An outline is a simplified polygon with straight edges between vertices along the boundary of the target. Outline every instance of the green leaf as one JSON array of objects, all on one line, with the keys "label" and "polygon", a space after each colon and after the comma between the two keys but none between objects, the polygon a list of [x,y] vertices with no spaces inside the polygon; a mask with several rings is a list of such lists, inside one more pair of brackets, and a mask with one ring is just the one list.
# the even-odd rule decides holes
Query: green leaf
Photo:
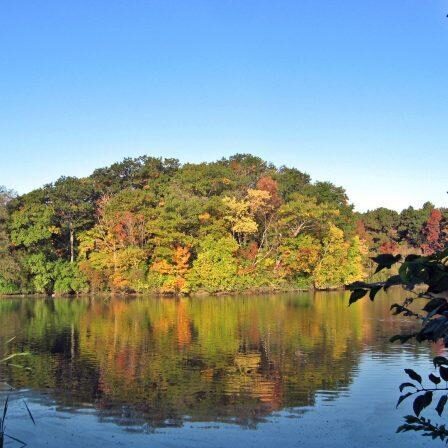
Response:
[{"label": "green leaf", "polygon": [[443,365],[448,365],[448,359],[442,356],[436,356],[433,360],[434,367],[437,367]]},{"label": "green leaf", "polygon": [[374,301],[375,297],[377,294],[382,288],[382,286],[375,286],[370,289],[369,297],[371,301]]},{"label": "green leaf", "polygon": [[414,412],[417,417],[419,416],[422,410],[431,404],[433,395],[432,391],[426,391],[424,394],[420,395],[414,400],[413,407]]},{"label": "green leaf", "polygon": [[409,392],[405,394],[400,396],[396,405],[396,408],[398,408],[398,407],[401,403],[403,401],[410,396],[414,394],[411,392]]},{"label": "green leaf", "polygon": [[355,289],[351,294],[349,301],[349,306],[362,298],[368,293],[368,290],[366,289]]},{"label": "green leaf", "polygon": [[414,416],[415,415],[408,415],[404,417],[406,422],[409,424],[418,423],[420,422],[420,420],[419,418]]},{"label": "green leaf", "polygon": [[440,366],[439,370],[441,378],[445,381],[448,381],[448,368],[443,366]]},{"label": "green leaf", "polygon": [[402,383],[399,387],[400,392],[402,392],[404,388],[409,387],[417,388],[414,384],[409,382],[404,382],[406,383]]},{"label": "green leaf", "polygon": [[405,373],[413,380],[418,382],[418,383],[422,384],[422,377],[413,370],[411,369],[404,369]]},{"label": "green leaf", "polygon": [[401,259],[401,255],[397,255],[395,256],[391,254],[382,254],[375,257],[371,257],[371,258],[374,262],[378,264],[377,268],[375,272],[376,273],[377,273],[386,268],[390,269],[391,267]]},{"label": "green leaf", "polygon": [[444,410],[445,405],[448,399],[448,397],[447,395],[443,395],[440,399],[435,409],[439,416],[441,416]]},{"label": "green leaf", "polygon": [[431,373],[430,375],[429,373],[429,380],[436,385],[438,385],[441,381],[440,377],[437,376]]},{"label": "green leaf", "polygon": [[403,283],[400,275],[395,275],[388,278],[384,286],[385,291],[387,291],[390,287],[400,285]]},{"label": "green leaf", "polygon": [[435,310],[436,310],[443,305],[447,303],[445,299],[441,298],[433,298],[435,299],[431,299],[423,308],[423,310],[429,313]]},{"label": "green leaf", "polygon": [[406,342],[410,339],[416,336],[417,333],[411,333],[413,334],[399,335],[395,335],[390,338],[389,341],[392,343],[398,340],[402,343],[402,344]]},{"label": "green leaf", "polygon": [[405,257],[405,262],[411,262],[421,259],[422,257],[418,255],[414,254],[411,254]]},{"label": "green leaf", "polygon": [[369,284],[365,282],[359,281],[357,281],[352,283],[347,286],[347,289],[352,290],[352,291],[356,289],[364,289],[369,287]]}]

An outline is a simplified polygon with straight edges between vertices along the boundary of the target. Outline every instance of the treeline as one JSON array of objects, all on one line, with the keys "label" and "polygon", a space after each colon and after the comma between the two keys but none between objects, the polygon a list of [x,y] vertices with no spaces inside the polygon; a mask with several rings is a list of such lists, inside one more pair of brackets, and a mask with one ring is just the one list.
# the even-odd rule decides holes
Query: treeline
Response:
[{"label": "treeline", "polygon": [[354,213],[344,189],[327,182],[311,182],[310,176],[294,168],[276,167],[252,155],[239,154],[216,162],[181,165],[178,160],[147,157],[129,159],[97,170],[87,178],[64,177],[20,197],[4,188],[0,191],[0,293],[49,293],[63,294],[107,291],[116,292],[154,292],[174,294],[202,291],[208,292],[237,291],[259,288],[334,288],[366,277],[368,251],[387,251],[406,246],[432,250],[443,241],[441,229],[435,244],[433,222],[439,218],[439,229],[445,228],[445,217],[428,204],[420,211],[410,210],[401,214],[383,209],[361,215]]},{"label": "treeline", "polygon": [[448,210],[435,208],[433,204],[427,202],[419,209],[409,207],[400,212],[384,208],[379,208],[360,215],[357,227],[357,233],[368,245],[373,253],[399,253],[406,255],[411,253],[415,254],[430,255],[446,247],[448,240]]}]

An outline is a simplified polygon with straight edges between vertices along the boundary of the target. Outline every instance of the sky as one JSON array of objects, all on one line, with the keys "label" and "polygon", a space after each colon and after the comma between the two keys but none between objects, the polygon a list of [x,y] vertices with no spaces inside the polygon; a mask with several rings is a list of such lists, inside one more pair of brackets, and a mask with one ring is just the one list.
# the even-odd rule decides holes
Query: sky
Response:
[{"label": "sky", "polygon": [[276,164],[295,167],[310,174],[313,180],[328,180],[344,187],[358,211],[382,206],[396,209],[421,205],[428,200],[439,206],[448,206],[448,18],[448,0],[44,0],[0,0],[0,184],[22,193],[57,179],[61,175],[86,176],[95,169],[129,157],[144,155],[175,157],[184,162],[212,161],[237,153],[252,153]]}]

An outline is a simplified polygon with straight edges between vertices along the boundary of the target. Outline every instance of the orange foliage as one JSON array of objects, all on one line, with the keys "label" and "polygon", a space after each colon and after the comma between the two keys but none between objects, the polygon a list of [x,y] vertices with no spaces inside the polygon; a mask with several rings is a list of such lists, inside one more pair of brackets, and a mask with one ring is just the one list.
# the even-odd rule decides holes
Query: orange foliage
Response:
[{"label": "orange foliage", "polygon": [[399,246],[395,241],[386,241],[388,242],[384,242],[379,248],[379,252],[382,254],[394,254],[398,252]]},{"label": "orange foliage", "polygon": [[241,247],[238,252],[240,256],[244,259],[249,260],[254,260],[257,256],[259,249],[258,245],[255,241],[251,241],[246,247]]},{"label": "orange foliage", "polygon": [[256,187],[258,190],[267,191],[270,195],[269,204],[273,209],[277,209],[281,205],[282,201],[278,193],[278,185],[276,181],[269,176],[262,176],[258,181]]},{"label": "orange foliage", "polygon": [[177,294],[183,291],[186,287],[187,283],[184,277],[189,269],[189,262],[191,255],[189,246],[184,247],[180,246],[176,246],[173,250],[171,263],[164,259],[155,261],[151,266],[151,270],[159,273],[168,277],[164,283],[162,290],[163,293],[170,293]]}]

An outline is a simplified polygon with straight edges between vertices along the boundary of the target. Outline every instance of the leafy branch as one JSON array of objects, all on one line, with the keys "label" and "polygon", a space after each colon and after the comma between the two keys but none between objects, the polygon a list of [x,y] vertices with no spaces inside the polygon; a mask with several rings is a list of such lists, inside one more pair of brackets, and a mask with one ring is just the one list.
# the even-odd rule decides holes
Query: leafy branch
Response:
[{"label": "leafy branch", "polygon": [[[388,291],[391,287],[400,286],[410,294],[400,303],[394,303],[391,307],[392,314],[413,318],[420,322],[421,326],[419,330],[412,333],[395,335],[389,340],[393,342],[398,341],[404,343],[413,338],[418,342],[428,341],[435,342],[442,340],[448,348],[448,249],[427,256],[409,255],[403,261],[401,255],[384,254],[371,258],[377,265],[376,273],[393,266],[399,264],[398,275],[390,276],[386,281],[373,283],[355,282],[347,287],[352,291],[349,301],[349,306],[367,296],[373,301],[380,291]],[[421,412],[433,403],[436,394],[441,394],[434,409],[441,418],[448,400],[448,359],[438,355],[433,361],[438,374],[429,374],[428,378],[431,383],[430,387],[423,386],[423,377],[410,368],[404,370],[413,382],[404,382],[398,387],[402,395],[398,398],[397,407],[404,401],[413,396],[413,409],[415,416],[405,416],[406,423],[398,428],[397,432],[411,431],[423,431],[423,435],[448,441],[448,431],[444,425],[433,424],[430,420],[420,416]],[[422,309],[417,311],[417,303],[424,301]],[[439,387],[443,380],[446,387]],[[403,394],[404,389],[409,390]]]}]

